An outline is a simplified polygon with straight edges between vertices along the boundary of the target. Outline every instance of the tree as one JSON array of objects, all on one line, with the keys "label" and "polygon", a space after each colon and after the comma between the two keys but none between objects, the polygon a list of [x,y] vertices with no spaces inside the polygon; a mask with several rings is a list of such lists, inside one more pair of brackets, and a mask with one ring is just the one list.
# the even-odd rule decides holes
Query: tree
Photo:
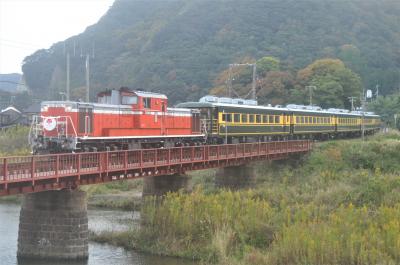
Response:
[{"label": "tree", "polygon": [[[372,102],[367,105],[368,109],[369,110],[373,111],[377,114],[381,116],[381,119],[388,124],[392,126],[394,126],[394,115],[398,115],[400,120],[400,96],[398,95],[391,95],[387,96],[382,96],[378,97],[375,101]],[[400,127],[399,120],[397,121],[397,125],[398,129]]]},{"label": "tree", "polygon": [[257,69],[257,73],[262,76],[265,76],[268,72],[273,71],[279,71],[280,69],[280,60],[274,57],[270,57],[266,56],[268,57],[264,57],[256,61]]},{"label": "tree", "polygon": [[360,77],[345,66],[341,60],[337,59],[331,59],[321,59],[315,61],[297,73],[296,84],[297,89],[301,90],[301,92],[292,92],[292,95],[299,97],[301,94],[306,95],[305,86],[316,86],[317,88],[315,92],[315,104],[325,107],[337,107],[341,108],[343,107],[350,108],[351,105],[347,97],[354,96],[358,98],[362,89],[362,85]]},{"label": "tree", "polygon": [[259,89],[257,93],[258,98],[260,103],[267,103],[275,105],[278,104],[282,104],[287,103],[288,95],[289,95],[289,91],[293,86],[294,81],[293,77],[289,72],[275,71],[271,71],[266,74],[266,77],[261,79],[259,85]]}]

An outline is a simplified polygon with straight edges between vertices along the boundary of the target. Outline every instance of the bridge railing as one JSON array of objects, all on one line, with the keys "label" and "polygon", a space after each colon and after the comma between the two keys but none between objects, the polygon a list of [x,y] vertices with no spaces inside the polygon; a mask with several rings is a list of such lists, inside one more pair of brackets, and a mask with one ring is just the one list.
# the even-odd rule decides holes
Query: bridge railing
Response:
[{"label": "bridge railing", "polygon": [[309,151],[311,147],[311,141],[283,141],[281,142],[249,143],[220,145],[212,145],[181,147],[162,149],[146,149],[122,151],[101,152],[69,154],[58,154],[31,156],[11,157],[0,158],[0,183],[7,183],[18,182],[26,180],[37,180],[51,178],[56,178],[75,175],[83,175],[96,174],[104,172],[150,167],[170,166],[188,163],[205,162],[210,162],[219,160],[230,159],[249,158],[259,156],[270,156],[276,154],[294,153],[305,151]]}]

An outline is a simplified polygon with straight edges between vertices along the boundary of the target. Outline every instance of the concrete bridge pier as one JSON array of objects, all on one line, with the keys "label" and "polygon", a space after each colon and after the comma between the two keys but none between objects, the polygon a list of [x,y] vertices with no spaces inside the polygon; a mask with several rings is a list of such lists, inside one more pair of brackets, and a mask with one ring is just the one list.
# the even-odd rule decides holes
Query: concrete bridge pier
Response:
[{"label": "concrete bridge pier", "polygon": [[75,190],[61,190],[59,191],[50,191],[28,194],[24,196],[20,214],[20,218],[18,238],[18,248],[17,253],[18,259],[30,259],[34,258],[41,259],[61,259],[68,260],[88,258],[88,226],[87,207],[86,192]]},{"label": "concrete bridge pier", "polygon": [[174,175],[156,176],[149,176],[144,178],[144,183],[142,197],[151,196],[155,196],[160,197],[164,195],[168,192],[174,192],[178,191],[182,189],[187,190],[189,181],[189,177],[184,174],[172,174]]},{"label": "concrete bridge pier", "polygon": [[224,188],[234,190],[250,188],[254,186],[255,182],[256,173],[255,172],[255,168],[251,164],[249,165],[231,166],[218,169],[216,173],[215,180],[215,186],[219,188]]}]

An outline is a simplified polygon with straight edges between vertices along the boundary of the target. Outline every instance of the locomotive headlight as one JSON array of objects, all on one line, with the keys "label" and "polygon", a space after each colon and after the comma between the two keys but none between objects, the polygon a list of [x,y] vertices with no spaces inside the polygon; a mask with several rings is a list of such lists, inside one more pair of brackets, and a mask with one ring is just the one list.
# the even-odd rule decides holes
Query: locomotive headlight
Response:
[{"label": "locomotive headlight", "polygon": [[71,112],[72,110],[72,105],[65,105],[65,112]]}]

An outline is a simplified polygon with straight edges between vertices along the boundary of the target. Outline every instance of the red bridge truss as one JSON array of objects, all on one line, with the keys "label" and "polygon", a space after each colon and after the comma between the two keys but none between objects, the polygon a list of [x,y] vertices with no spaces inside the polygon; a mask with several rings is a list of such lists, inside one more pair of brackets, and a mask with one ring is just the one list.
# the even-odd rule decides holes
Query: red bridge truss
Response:
[{"label": "red bridge truss", "polygon": [[131,179],[149,176],[166,175],[177,173],[182,173],[186,171],[240,165],[259,160],[273,160],[284,159],[293,154],[301,154],[310,151],[312,143],[306,139],[299,141],[287,141],[256,143],[196,146],[161,149],[146,149],[123,151],[68,154],[57,154],[33,156],[8,157],[0,158],[0,196],[68,188],[75,188],[80,185],[86,185],[125,179]]}]

